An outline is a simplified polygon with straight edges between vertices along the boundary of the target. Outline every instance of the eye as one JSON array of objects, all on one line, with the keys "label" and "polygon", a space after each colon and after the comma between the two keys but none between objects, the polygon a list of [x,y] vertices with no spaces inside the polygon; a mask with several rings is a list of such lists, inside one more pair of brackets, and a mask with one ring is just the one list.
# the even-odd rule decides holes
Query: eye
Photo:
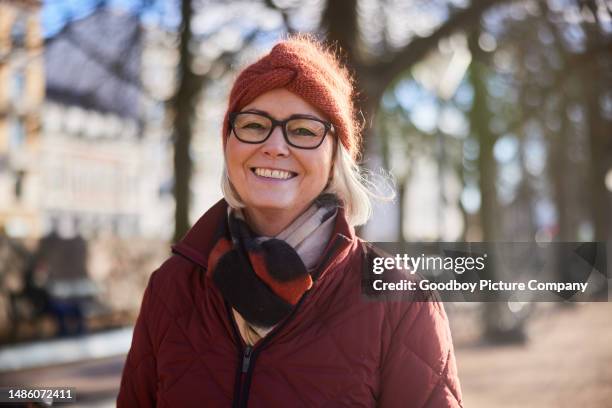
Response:
[{"label": "eye", "polygon": [[292,129],[291,132],[293,135],[300,136],[316,136],[316,134],[310,130],[306,128],[302,127],[294,129]]},{"label": "eye", "polygon": [[323,124],[317,121],[305,118],[297,118],[299,119],[294,119],[288,122],[287,128],[288,132],[291,136],[298,137],[320,137],[324,134],[325,130]]},{"label": "eye", "polygon": [[240,126],[241,128],[246,129],[251,129],[256,130],[265,129],[265,125],[264,127],[261,123],[253,122],[249,122],[251,123],[241,124]]},{"label": "eye", "polygon": [[237,130],[254,132],[258,132],[258,133],[266,131],[270,128],[270,123],[268,119],[260,115],[248,113],[240,113],[235,119],[234,125]]}]

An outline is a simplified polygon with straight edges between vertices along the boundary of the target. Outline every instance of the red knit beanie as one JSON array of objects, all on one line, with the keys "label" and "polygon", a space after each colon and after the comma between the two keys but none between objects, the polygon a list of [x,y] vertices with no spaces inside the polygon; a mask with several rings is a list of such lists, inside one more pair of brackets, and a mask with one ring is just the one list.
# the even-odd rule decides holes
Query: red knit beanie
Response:
[{"label": "red knit beanie", "polygon": [[262,94],[277,88],[284,88],[299,96],[324,113],[334,126],[338,138],[353,158],[357,158],[360,146],[359,128],[354,118],[353,87],[351,76],[345,68],[341,66],[334,54],[324,49],[320,43],[308,36],[296,36],[280,42],[266,55],[243,70],[236,79],[230,94],[228,107],[223,124],[224,148],[229,132],[229,113],[238,111]]}]

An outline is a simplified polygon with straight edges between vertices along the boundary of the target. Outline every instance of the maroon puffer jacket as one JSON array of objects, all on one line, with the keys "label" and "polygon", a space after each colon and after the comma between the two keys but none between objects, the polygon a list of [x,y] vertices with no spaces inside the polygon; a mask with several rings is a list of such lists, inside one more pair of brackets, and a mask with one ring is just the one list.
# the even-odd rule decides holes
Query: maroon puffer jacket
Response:
[{"label": "maroon puffer jacket", "polygon": [[205,275],[208,253],[214,244],[211,234],[226,217],[226,204],[222,200],[208,211],[173,250],[174,254],[151,277],[145,293],[123,375],[117,403],[118,407],[283,407],[461,407],[461,394],[448,322],[442,305],[437,302],[401,302],[365,301],[361,294],[362,269],[367,252],[340,211],[332,238],[323,258],[320,276],[300,301],[293,313],[253,347],[246,347],[240,336],[228,306],[215,286]]}]

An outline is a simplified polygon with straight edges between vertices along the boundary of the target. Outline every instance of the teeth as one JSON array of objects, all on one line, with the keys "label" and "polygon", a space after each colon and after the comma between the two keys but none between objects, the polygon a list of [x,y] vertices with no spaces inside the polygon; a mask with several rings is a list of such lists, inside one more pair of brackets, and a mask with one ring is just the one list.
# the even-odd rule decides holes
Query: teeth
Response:
[{"label": "teeth", "polygon": [[280,170],[274,170],[263,168],[255,168],[255,174],[259,176],[278,179],[282,179],[282,180],[291,178],[292,174],[286,171]]}]

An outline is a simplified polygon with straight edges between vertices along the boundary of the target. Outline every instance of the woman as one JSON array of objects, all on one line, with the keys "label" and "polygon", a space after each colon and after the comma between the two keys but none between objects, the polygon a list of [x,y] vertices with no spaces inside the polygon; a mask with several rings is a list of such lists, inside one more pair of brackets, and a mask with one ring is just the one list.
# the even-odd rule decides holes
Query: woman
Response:
[{"label": "woman", "polygon": [[449,328],[442,305],[432,300],[421,302],[366,302],[361,296],[362,271],[373,251],[355,236],[353,226],[366,222],[370,212],[370,196],[355,165],[359,144],[359,134],[354,117],[352,80],[333,55],[310,38],[297,37],[278,43],[271,52],[241,72],[232,89],[223,130],[226,167],[222,182],[225,199],[213,206],[173,249],[173,255],[150,278],[125,366],[117,406],[220,407],[355,406],[374,407],[461,407],[461,397]]}]

